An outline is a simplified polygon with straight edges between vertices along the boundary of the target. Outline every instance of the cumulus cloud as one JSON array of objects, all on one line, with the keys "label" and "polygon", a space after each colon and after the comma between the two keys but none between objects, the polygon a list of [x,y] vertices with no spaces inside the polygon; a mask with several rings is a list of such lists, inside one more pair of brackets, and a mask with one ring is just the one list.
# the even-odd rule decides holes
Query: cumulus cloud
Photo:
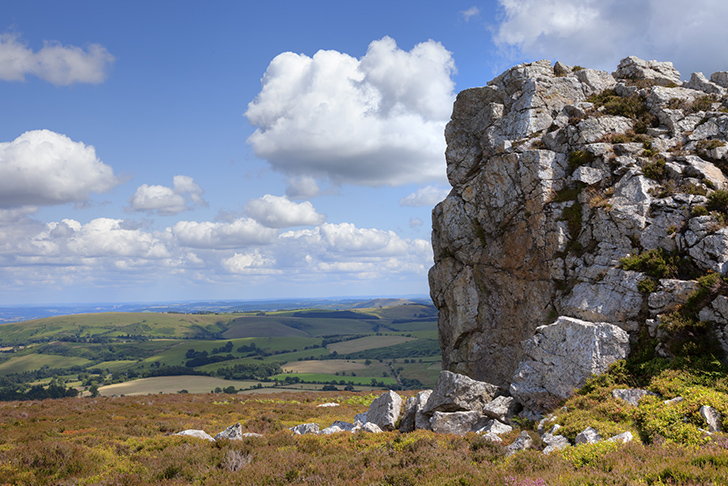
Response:
[{"label": "cumulus cloud", "polygon": [[199,205],[207,206],[206,202],[201,196],[205,193],[196,182],[189,176],[178,175],[174,176],[172,188],[159,185],[150,185],[144,184],[138,187],[135,193],[129,200],[131,209],[137,211],[156,212],[162,215],[173,215],[193,208],[187,203],[189,202]]},{"label": "cumulus cloud", "polygon": [[106,79],[108,70],[115,58],[102,46],[98,44],[90,44],[86,50],[75,46],[64,46],[56,42],[45,42],[44,47],[36,52],[21,42],[16,34],[1,34],[0,39],[0,79],[7,81],[23,81],[26,75],[33,75],[56,85],[70,85],[76,83],[88,83],[97,84],[102,82]]},{"label": "cumulus cloud", "polygon": [[550,59],[613,71],[619,60],[630,55],[651,59],[672,61],[685,75],[695,71],[711,72],[724,69],[728,63],[728,52],[723,49],[710,49],[705,46],[720,46],[728,44],[728,32],[722,22],[728,15],[728,3],[711,0],[637,0],[626,2],[619,0],[498,0],[504,16],[494,32],[494,42],[501,47],[515,49],[515,55]]},{"label": "cumulus cloud", "polygon": [[180,221],[167,230],[180,246],[205,249],[231,249],[259,245],[266,245],[272,243],[276,236],[276,230],[265,227],[253,219],[241,218],[231,222],[202,222]]},{"label": "cumulus cloud", "polygon": [[236,253],[231,257],[223,260],[223,265],[225,269],[231,273],[242,274],[268,274],[281,273],[281,271],[271,268],[275,261],[263,256],[258,249],[248,253]]},{"label": "cumulus cloud", "polygon": [[477,17],[480,13],[480,9],[476,6],[473,6],[463,11],[458,12],[465,22],[469,22],[473,17]]},{"label": "cumulus cloud", "polygon": [[400,199],[399,203],[401,206],[420,207],[434,206],[438,203],[445,199],[449,192],[448,189],[431,186],[427,186],[422,188],[421,188],[405,197]]},{"label": "cumulus cloud", "polygon": [[262,89],[244,115],[258,128],[248,140],[258,156],[267,159],[272,167],[290,176],[306,176],[335,182],[374,186],[396,185],[445,179],[444,142],[443,130],[452,109],[454,83],[451,77],[456,69],[451,54],[439,43],[432,40],[418,44],[409,52],[399,49],[393,39],[386,37],[370,44],[366,54],[360,60],[336,51],[318,51],[313,57],[286,52],[273,59],[262,80]]},{"label": "cumulus cloud", "polygon": [[266,195],[260,198],[252,200],[247,203],[244,208],[245,213],[265,226],[271,228],[283,228],[297,226],[314,226],[323,223],[326,219],[324,215],[317,213],[311,202],[295,203],[284,197],[270,195]]},{"label": "cumulus cloud", "polygon": [[111,167],[101,162],[96,155],[94,147],[80,142],[75,142],[66,136],[47,130],[37,130],[24,133],[12,142],[0,143],[0,208],[10,208],[23,206],[50,205],[86,201],[91,193],[101,193],[109,190],[119,183]]},{"label": "cumulus cloud", "polygon": [[321,194],[321,190],[315,178],[308,176],[299,176],[297,177],[289,177],[287,180],[288,186],[286,190],[286,196],[291,199],[306,199],[315,197]]}]

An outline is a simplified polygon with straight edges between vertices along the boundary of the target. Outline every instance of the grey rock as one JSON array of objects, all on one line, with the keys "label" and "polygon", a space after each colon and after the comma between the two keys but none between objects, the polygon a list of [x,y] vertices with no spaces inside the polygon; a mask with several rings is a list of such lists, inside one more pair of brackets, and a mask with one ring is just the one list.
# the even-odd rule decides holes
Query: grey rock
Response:
[{"label": "grey rock", "polygon": [[373,401],[366,413],[367,419],[367,423],[374,423],[383,430],[394,430],[395,426],[400,416],[402,404],[402,399],[398,394],[390,390]]},{"label": "grey rock", "polygon": [[633,389],[614,389],[612,393],[613,398],[622,400],[632,406],[638,406],[641,398],[648,395],[657,396],[655,393],[647,391],[642,389],[635,388]]},{"label": "grey rock", "polygon": [[207,440],[214,441],[215,439],[203,430],[189,429],[173,434],[173,435],[194,437]]},{"label": "grey rock", "polygon": [[722,418],[720,414],[717,410],[712,407],[706,405],[702,405],[700,409],[700,413],[703,418],[706,422],[708,426],[708,431],[712,433],[715,432],[722,432]]},{"label": "grey rock", "polygon": [[514,397],[499,396],[483,406],[482,411],[483,414],[489,417],[503,422],[513,417],[520,410],[520,405]]},{"label": "grey rock", "polygon": [[506,455],[510,456],[518,452],[529,448],[533,445],[533,441],[527,431],[522,431],[519,435],[506,449]]},{"label": "grey rock", "polygon": [[674,398],[666,400],[663,403],[666,405],[671,405],[679,403],[683,401],[685,399],[684,398],[679,396]]},{"label": "grey rock", "polygon": [[429,429],[429,417],[425,416],[424,412],[424,408],[433,390],[424,390],[419,392],[416,396],[408,398],[405,404],[405,410],[400,421],[399,432],[410,432],[416,429]]},{"label": "grey rock", "polygon": [[582,444],[589,444],[599,442],[601,438],[597,430],[591,427],[587,427],[586,429],[578,434],[575,439],[575,442],[577,445]]},{"label": "grey rock", "polygon": [[461,435],[479,428],[478,424],[483,422],[484,417],[479,412],[473,411],[460,411],[458,412],[434,412],[430,421],[430,425],[432,430],[437,433],[442,433],[457,434]]},{"label": "grey rock", "polygon": [[552,435],[551,433],[547,433],[541,436],[541,441],[548,445],[546,446],[543,451],[544,454],[549,454],[554,451],[563,449],[572,446],[568,440],[565,436],[559,435]]},{"label": "grey rock", "polygon": [[642,80],[650,80],[662,86],[681,85],[680,74],[674,67],[672,62],[645,61],[634,56],[631,56],[622,60],[613,75],[617,80],[621,79]]},{"label": "grey rock", "polygon": [[511,393],[526,409],[545,410],[561,399],[569,397],[575,389],[581,387],[591,375],[603,373],[611,363],[626,357],[629,350],[629,337],[625,331],[609,323],[594,323],[561,316],[554,324],[539,327],[535,335],[523,345],[526,357],[522,362],[513,378],[510,388]]},{"label": "grey rock", "polygon": [[707,79],[700,71],[696,73],[692,73],[690,80],[682,85],[683,87],[705,92],[709,94],[717,94],[721,95],[725,94],[726,90],[725,88]]},{"label": "grey rock", "polygon": [[318,424],[314,423],[308,423],[304,424],[300,424],[290,428],[291,431],[296,435],[314,434],[318,434],[320,430]]},{"label": "grey rock", "polygon": [[242,427],[240,423],[237,423],[228,427],[223,431],[214,436],[214,440],[226,439],[229,440],[243,440]]},{"label": "grey rock", "polygon": [[631,432],[627,431],[607,439],[610,442],[616,442],[627,443],[632,441],[633,439],[633,435]]},{"label": "grey rock", "polygon": [[326,435],[341,432],[351,432],[356,426],[351,423],[340,421],[335,421],[332,425],[320,431],[319,434]]},{"label": "grey rock", "polygon": [[243,438],[254,437],[263,437],[263,435],[261,434],[250,432],[241,433]]},{"label": "grey rock", "polygon": [[492,419],[487,422],[483,427],[478,428],[475,432],[479,434],[490,434],[499,435],[513,431],[513,427],[498,420]]},{"label": "grey rock", "polygon": [[499,390],[497,386],[484,382],[474,380],[466,376],[448,371],[441,371],[435,386],[426,403],[423,413],[430,415],[435,412],[475,411],[480,413],[488,402],[494,399]]},{"label": "grey rock", "polygon": [[360,431],[368,433],[380,433],[384,431],[376,424],[371,422],[367,422],[359,428],[358,429],[356,428],[352,430],[352,432],[356,431]]}]

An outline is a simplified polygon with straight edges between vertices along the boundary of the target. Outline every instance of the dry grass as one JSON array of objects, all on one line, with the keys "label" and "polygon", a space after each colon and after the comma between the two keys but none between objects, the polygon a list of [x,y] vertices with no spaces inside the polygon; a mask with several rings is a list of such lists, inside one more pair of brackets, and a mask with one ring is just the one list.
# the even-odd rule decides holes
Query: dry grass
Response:
[{"label": "dry grass", "polygon": [[[327,425],[336,420],[352,420],[355,414],[366,410],[376,394],[332,393],[287,393],[271,397],[231,395],[165,395],[148,397],[90,398],[0,403],[0,485],[173,485],[189,484],[278,485],[290,484],[339,485],[495,485],[660,484],[726,484],[728,480],[728,452],[719,442],[703,447],[631,444],[614,447],[582,446],[567,453],[545,456],[537,451],[527,451],[506,459],[501,448],[476,435],[457,436],[420,431],[411,434],[385,433],[376,435],[343,433],[327,436],[293,436],[286,428],[298,423],[311,422]],[[212,443],[198,439],[167,435],[185,429],[202,429],[214,434],[239,421],[244,430],[264,434],[237,442],[222,441]],[[340,407],[320,408],[316,406],[327,401],[340,402]]]}]

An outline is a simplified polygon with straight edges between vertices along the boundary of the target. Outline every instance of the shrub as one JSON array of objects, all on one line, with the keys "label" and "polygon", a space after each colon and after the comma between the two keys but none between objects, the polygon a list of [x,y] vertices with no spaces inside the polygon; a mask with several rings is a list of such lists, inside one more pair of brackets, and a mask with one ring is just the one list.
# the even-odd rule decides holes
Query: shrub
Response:
[{"label": "shrub", "polygon": [[728,210],[728,191],[720,189],[715,191],[708,196],[708,203],[705,208],[710,211],[716,211],[725,214]]},{"label": "shrub", "polygon": [[657,248],[636,255],[625,257],[620,260],[623,269],[642,272],[653,278],[660,279],[676,277],[678,272],[678,258],[667,254],[665,250],[661,248]]},{"label": "shrub", "polygon": [[569,165],[573,170],[583,165],[589,164],[593,161],[594,157],[592,153],[588,151],[577,150],[571,152],[568,157],[568,161]]},{"label": "shrub", "polygon": [[665,178],[666,172],[665,168],[666,164],[666,160],[661,158],[657,160],[648,164],[643,168],[643,172],[646,177],[659,181]]}]

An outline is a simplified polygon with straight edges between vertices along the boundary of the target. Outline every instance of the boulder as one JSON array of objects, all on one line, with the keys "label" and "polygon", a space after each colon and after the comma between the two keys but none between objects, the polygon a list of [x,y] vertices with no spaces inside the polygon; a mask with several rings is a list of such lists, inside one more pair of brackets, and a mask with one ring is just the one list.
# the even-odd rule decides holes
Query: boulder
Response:
[{"label": "boulder", "polygon": [[504,422],[514,416],[520,409],[520,405],[514,397],[499,396],[483,406],[482,413],[491,418]]},{"label": "boulder", "polygon": [[550,433],[546,433],[541,436],[542,443],[548,444],[543,451],[544,454],[549,454],[554,451],[563,449],[572,446],[568,440],[565,436],[561,435],[553,435]]},{"label": "boulder", "polygon": [[607,439],[607,441],[611,442],[615,442],[626,443],[630,442],[633,440],[633,436],[631,432],[627,431]]},{"label": "boulder", "polygon": [[722,432],[722,418],[720,414],[717,410],[712,407],[704,405],[700,409],[700,413],[703,418],[707,423],[709,432]]},{"label": "boulder", "polygon": [[479,428],[478,425],[484,421],[484,417],[479,412],[473,411],[460,411],[458,412],[434,412],[430,421],[430,426],[433,431],[437,433],[442,433],[457,434],[461,435]]},{"label": "boulder", "polygon": [[499,392],[499,388],[489,383],[474,380],[464,375],[453,373],[449,371],[441,371],[435,386],[426,403],[423,413],[427,415],[437,412],[474,411],[481,413],[486,404],[494,399]]},{"label": "boulder", "polygon": [[587,428],[578,434],[575,439],[575,442],[577,445],[582,444],[590,444],[598,442],[602,439],[601,438],[597,430],[591,427],[587,427]]},{"label": "boulder", "polygon": [[424,390],[419,392],[416,396],[408,398],[405,404],[405,410],[400,421],[399,432],[410,432],[416,429],[429,429],[429,418],[423,412],[428,399],[432,392],[432,390]]},{"label": "boulder", "polygon": [[539,327],[535,335],[522,345],[526,355],[513,377],[509,392],[526,408],[534,410],[546,410],[559,401],[570,396],[575,389],[584,385],[588,377],[605,372],[610,364],[626,357],[629,351],[629,335],[619,327],[604,322],[594,323],[561,316],[554,324]]},{"label": "boulder", "polygon": [[214,440],[226,439],[229,440],[243,440],[242,427],[240,423],[237,423],[228,427],[223,431],[214,436]]},{"label": "boulder", "polygon": [[402,404],[402,399],[398,394],[390,390],[373,401],[366,413],[367,423],[373,423],[383,430],[394,430],[396,424],[400,416]]},{"label": "boulder", "polygon": [[510,456],[520,451],[530,448],[533,444],[533,440],[530,436],[527,431],[522,431],[519,435],[506,449],[506,455]]},{"label": "boulder", "polygon": [[315,423],[308,423],[304,424],[300,424],[290,428],[294,435],[317,434],[319,433],[319,425]]},{"label": "boulder", "polygon": [[475,431],[476,433],[481,434],[487,434],[500,435],[506,433],[510,433],[513,429],[513,427],[507,424],[503,423],[498,420],[493,419],[488,421],[485,425]]},{"label": "boulder", "polygon": [[215,439],[203,430],[189,429],[173,434],[173,435],[194,437],[207,440],[214,441]]},{"label": "boulder", "polygon": [[634,389],[613,389],[612,394],[613,398],[622,400],[632,406],[638,406],[640,399],[647,395],[658,396],[654,393],[646,390],[636,388]]},{"label": "boulder", "polygon": [[663,86],[678,86],[682,84],[680,77],[680,73],[676,70],[671,62],[645,61],[634,56],[631,56],[622,60],[613,75],[614,79],[645,80],[652,81],[656,84]]},{"label": "boulder", "polygon": [[356,428],[351,431],[353,432],[360,431],[368,433],[380,433],[384,431],[375,423],[372,422],[368,422],[364,424],[359,428]]}]

